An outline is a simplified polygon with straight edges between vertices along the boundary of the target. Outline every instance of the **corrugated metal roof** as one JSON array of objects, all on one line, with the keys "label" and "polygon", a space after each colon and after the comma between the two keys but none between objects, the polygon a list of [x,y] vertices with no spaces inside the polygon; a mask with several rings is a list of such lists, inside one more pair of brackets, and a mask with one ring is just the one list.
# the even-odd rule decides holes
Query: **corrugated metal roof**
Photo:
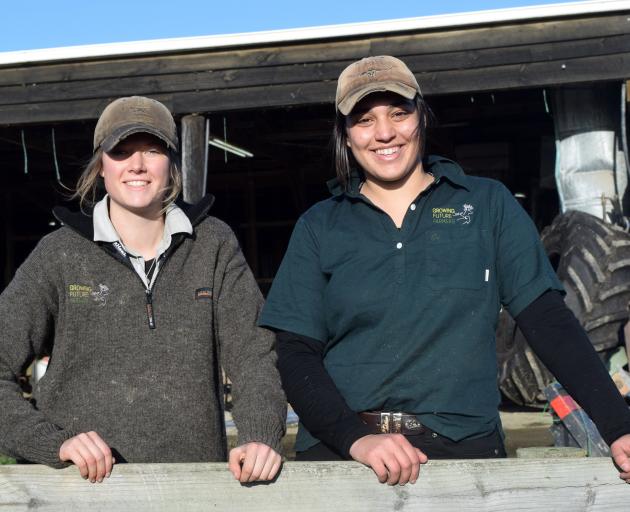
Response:
[{"label": "corrugated metal roof", "polygon": [[0,65],[16,65],[32,63],[90,59],[177,52],[181,51],[218,49],[222,48],[289,43],[311,40],[320,40],[367,35],[390,34],[400,32],[481,25],[498,24],[519,21],[552,18],[630,10],[630,0],[596,0],[489,10],[410,18],[303,28],[208,36],[186,37],[140,41],[99,44],[7,52],[0,52]]}]

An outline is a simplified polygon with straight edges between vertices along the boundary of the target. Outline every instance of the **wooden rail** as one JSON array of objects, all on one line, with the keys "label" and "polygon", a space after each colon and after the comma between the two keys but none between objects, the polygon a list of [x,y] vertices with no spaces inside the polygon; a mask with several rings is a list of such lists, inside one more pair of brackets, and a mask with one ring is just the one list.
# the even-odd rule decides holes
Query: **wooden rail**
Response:
[{"label": "wooden rail", "polygon": [[286,463],[275,483],[243,486],[234,480],[223,464],[138,464],[118,465],[109,480],[101,484],[90,484],[79,477],[76,468],[57,470],[35,465],[0,467],[0,512],[26,510],[75,512],[124,511],[196,511],[215,510],[273,512],[290,511],[431,511],[493,511],[500,512],[539,511],[604,512],[628,510],[630,499],[630,487],[619,479],[611,461],[604,458],[583,459],[432,461],[422,468],[421,477],[415,485],[391,486],[379,484],[370,470],[354,462]]}]

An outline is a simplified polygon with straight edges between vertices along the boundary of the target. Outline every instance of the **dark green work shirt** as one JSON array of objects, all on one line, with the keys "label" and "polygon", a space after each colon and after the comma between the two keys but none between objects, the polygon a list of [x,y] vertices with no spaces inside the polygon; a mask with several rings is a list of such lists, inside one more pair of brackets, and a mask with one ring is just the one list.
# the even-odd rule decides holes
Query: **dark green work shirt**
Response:
[{"label": "dark green work shirt", "polygon": [[[429,156],[424,168],[435,176],[435,182],[411,203],[399,230],[389,216],[357,192],[358,181],[347,194],[336,188],[333,197],[314,205],[298,221],[260,319],[261,325],[310,337],[325,343],[324,365],[351,409],[356,411],[379,410],[415,413],[427,427],[455,441],[489,433],[499,426],[495,328],[502,303],[514,317],[547,289],[563,290],[542,247],[531,219],[502,184],[494,180],[464,175],[460,167],[447,159]],[[317,442],[301,427],[296,448],[303,451]]]}]

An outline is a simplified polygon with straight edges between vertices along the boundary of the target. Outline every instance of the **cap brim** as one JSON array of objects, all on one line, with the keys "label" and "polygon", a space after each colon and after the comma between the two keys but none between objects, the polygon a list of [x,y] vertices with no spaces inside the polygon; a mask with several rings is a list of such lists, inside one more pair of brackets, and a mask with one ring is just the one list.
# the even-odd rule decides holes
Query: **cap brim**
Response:
[{"label": "cap brim", "polygon": [[152,127],[141,124],[134,124],[120,127],[112,132],[109,136],[104,139],[100,146],[104,152],[109,152],[121,141],[133,134],[138,133],[147,133],[156,137],[163,141],[171,150],[177,152],[177,147],[162,133]]},{"label": "cap brim", "polygon": [[421,92],[414,87],[413,87],[397,82],[381,82],[368,84],[363,87],[359,88],[348,95],[337,105],[338,110],[344,115],[348,115],[356,105],[360,101],[369,94],[376,92],[392,92],[400,95],[408,99],[412,99]]}]

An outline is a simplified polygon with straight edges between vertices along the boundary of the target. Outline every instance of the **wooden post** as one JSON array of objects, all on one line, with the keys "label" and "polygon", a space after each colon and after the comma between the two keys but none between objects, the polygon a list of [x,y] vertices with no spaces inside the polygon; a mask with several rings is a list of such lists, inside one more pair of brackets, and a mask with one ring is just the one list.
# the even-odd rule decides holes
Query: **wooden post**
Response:
[{"label": "wooden post", "polygon": [[206,194],[206,159],[207,143],[205,129],[205,119],[203,116],[192,114],[183,117],[181,121],[181,149],[183,184],[183,198],[185,202],[194,203],[200,200]]},{"label": "wooden post", "polygon": [[0,288],[1,291],[10,282],[13,277],[14,269],[14,255],[15,243],[13,227],[13,206],[12,199],[13,195],[10,190],[3,194],[4,220],[4,234],[5,240],[4,263],[3,282]]},{"label": "wooden post", "polygon": [[226,463],[169,464],[124,464],[115,466],[110,478],[99,484],[91,484],[81,478],[76,467],[57,470],[38,465],[0,466],[0,510],[8,512],[29,510],[75,512],[106,510],[142,512],[201,511],[216,510],[270,512],[306,512],[329,511],[359,512],[378,511],[503,511],[606,512],[627,510],[630,499],[630,486],[618,478],[618,473],[609,458],[561,459],[507,459],[432,461],[422,467],[418,481],[415,485],[393,486],[379,483],[371,470],[355,462],[286,462],[275,482],[240,485],[228,471]]},{"label": "wooden post", "polygon": [[259,267],[258,262],[259,254],[258,247],[257,224],[256,201],[256,189],[254,179],[250,176],[247,183],[248,217],[248,226],[247,230],[248,246],[248,252],[247,257],[248,263],[255,277],[259,279]]}]

